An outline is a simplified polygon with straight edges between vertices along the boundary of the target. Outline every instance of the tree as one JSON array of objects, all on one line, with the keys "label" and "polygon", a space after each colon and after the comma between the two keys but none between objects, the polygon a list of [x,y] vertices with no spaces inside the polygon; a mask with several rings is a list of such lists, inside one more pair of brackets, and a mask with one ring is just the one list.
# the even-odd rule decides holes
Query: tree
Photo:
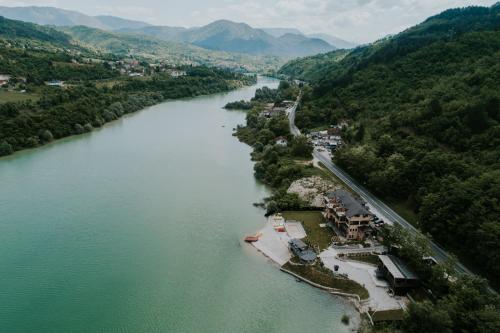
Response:
[{"label": "tree", "polygon": [[0,144],[0,156],[2,156],[9,155],[13,153],[13,150],[11,145],[5,141],[2,141]]},{"label": "tree", "polygon": [[365,135],[365,128],[364,124],[360,124],[358,129],[357,130],[355,135],[354,138],[355,141],[360,142],[362,141]]},{"label": "tree", "polygon": [[41,140],[45,142],[49,142],[53,140],[54,139],[53,135],[50,130],[43,130],[42,132],[41,130],[40,136],[39,134]]},{"label": "tree", "polygon": [[403,324],[404,331],[408,333],[420,333],[424,332],[441,333],[452,333],[452,321],[448,313],[444,309],[438,308],[428,301],[421,302],[423,303],[411,302],[408,308]]},{"label": "tree", "polygon": [[294,137],[294,138],[291,143],[291,151],[294,156],[299,157],[310,158],[313,151],[313,147],[311,143],[309,142],[308,138],[302,135]]}]

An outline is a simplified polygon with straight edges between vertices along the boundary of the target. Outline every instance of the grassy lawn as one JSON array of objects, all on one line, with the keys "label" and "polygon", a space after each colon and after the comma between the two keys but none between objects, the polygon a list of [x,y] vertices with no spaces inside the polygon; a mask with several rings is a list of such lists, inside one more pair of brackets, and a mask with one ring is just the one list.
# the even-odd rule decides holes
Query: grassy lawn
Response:
[{"label": "grassy lawn", "polygon": [[109,80],[104,80],[96,81],[96,86],[100,88],[105,87],[111,88],[116,85],[125,82],[121,79],[107,79]]},{"label": "grassy lawn", "polygon": [[322,177],[342,186],[342,188],[350,192],[351,193],[355,194],[355,192],[347,186],[346,186],[342,180],[341,180],[334,174],[329,170],[326,167],[322,162],[318,162],[319,167],[321,168],[314,168],[319,171],[317,171],[318,175],[322,176]]},{"label": "grassy lawn", "polygon": [[409,222],[414,226],[417,226],[418,218],[417,214],[410,208],[408,206],[405,202],[390,200],[384,200],[388,206],[392,208],[395,211],[402,217]]},{"label": "grassy lawn", "polygon": [[377,265],[379,260],[378,261],[378,256],[374,255],[369,255],[367,256],[349,256],[348,259],[353,261],[357,261],[374,265]]},{"label": "grassy lawn", "polygon": [[302,223],[307,234],[306,242],[311,245],[317,250],[318,246],[321,251],[329,247],[331,243],[331,239],[335,234],[331,229],[327,227],[321,228],[319,225],[326,222],[321,212],[315,211],[290,211],[288,212],[283,212],[283,217],[288,220],[296,220],[302,222]]},{"label": "grassy lawn", "polygon": [[31,99],[31,100],[35,101],[39,99],[39,96],[35,94],[27,93],[22,93],[15,91],[10,91],[0,90],[0,103],[12,102],[16,102],[23,101]]},{"label": "grassy lawn", "polygon": [[351,280],[335,277],[330,270],[323,268],[318,265],[310,266],[303,266],[291,265],[290,263],[286,263],[283,268],[299,275],[306,279],[323,286],[337,289],[342,292],[353,294],[357,294],[362,299],[367,299],[369,295],[368,291],[361,285]]},{"label": "grassy lawn", "polygon": [[371,312],[370,315],[371,315],[374,322],[381,321],[392,321],[403,320],[404,315],[404,311],[401,309],[397,309],[399,310],[390,310]]}]

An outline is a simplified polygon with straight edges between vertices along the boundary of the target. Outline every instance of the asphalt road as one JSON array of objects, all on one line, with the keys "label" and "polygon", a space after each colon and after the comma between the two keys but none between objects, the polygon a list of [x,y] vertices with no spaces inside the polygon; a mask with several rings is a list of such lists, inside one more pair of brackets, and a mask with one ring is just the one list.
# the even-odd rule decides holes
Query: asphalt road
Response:
[{"label": "asphalt road", "polygon": [[[420,231],[394,211],[355,180],[344,171],[334,164],[329,156],[314,149],[313,155],[316,159],[323,163],[328,170],[329,170],[371,206],[380,212],[393,223],[399,224],[413,234],[421,234]],[[432,241],[428,240],[434,257],[438,262],[442,263],[453,257]],[[295,113],[298,103],[298,101],[289,111],[290,128],[292,135],[300,135],[300,131],[295,125]],[[462,264],[456,260],[456,271],[460,273],[474,274]]]}]

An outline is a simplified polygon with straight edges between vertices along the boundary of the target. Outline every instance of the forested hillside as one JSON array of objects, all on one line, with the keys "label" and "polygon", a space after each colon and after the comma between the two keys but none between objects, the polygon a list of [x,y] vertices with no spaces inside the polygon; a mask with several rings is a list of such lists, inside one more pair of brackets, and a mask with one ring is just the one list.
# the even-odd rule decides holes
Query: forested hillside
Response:
[{"label": "forested hillside", "polygon": [[50,28],[45,27],[30,23],[6,19],[0,15],[0,35],[4,38],[11,38],[9,39],[22,38],[35,39],[41,41],[55,43],[63,45],[69,44],[70,40],[69,36],[63,33]]},{"label": "forested hillside", "polygon": [[500,274],[500,118],[500,5],[491,8],[477,7],[449,10],[395,36],[354,50],[343,59],[325,68],[322,74],[308,59],[300,60],[283,67],[282,73],[312,80],[312,89],[306,93],[297,117],[297,125],[306,130],[335,124],[342,119],[349,120],[349,128],[342,134],[348,144],[335,154],[335,161],[374,192],[417,213],[419,227],[470,264],[498,281]]},{"label": "forested hillside", "polygon": [[92,48],[99,51],[116,54],[122,56],[135,55],[151,61],[164,61],[177,64],[187,64],[213,66],[224,68],[239,69],[256,72],[261,71],[275,70],[284,62],[276,56],[262,56],[205,49],[194,45],[178,42],[167,41],[143,34],[132,34],[112,32],[81,26],[74,26],[57,28],[70,35],[75,41],[88,48]]},{"label": "forested hillside", "polygon": [[351,51],[342,49],[322,54],[296,59],[289,62],[282,67],[279,71],[280,74],[285,74],[288,76],[298,79],[308,81],[316,81],[322,79],[326,73],[330,72],[337,66],[339,66],[340,61],[344,59]]},{"label": "forested hillside", "polygon": [[[156,67],[154,71],[147,62],[107,54],[103,55],[81,47],[72,45],[68,36],[52,29],[16,21],[1,19],[0,24],[0,74],[2,78],[2,85],[0,89],[0,156],[11,154],[15,151],[39,146],[55,139],[86,132],[129,113],[168,99],[193,96],[230,90],[240,85],[254,83],[255,77],[236,74],[227,70],[204,67],[185,67],[182,76],[176,77],[170,75],[167,68]],[[122,66],[120,70],[135,71],[122,74],[116,66]],[[140,74],[131,78],[128,73]]]}]

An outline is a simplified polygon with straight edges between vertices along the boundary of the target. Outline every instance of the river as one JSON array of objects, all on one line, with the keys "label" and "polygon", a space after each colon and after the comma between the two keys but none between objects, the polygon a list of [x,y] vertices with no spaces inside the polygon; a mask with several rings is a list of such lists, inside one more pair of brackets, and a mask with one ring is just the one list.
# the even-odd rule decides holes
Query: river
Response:
[{"label": "river", "polygon": [[252,97],[256,88],[263,85],[277,86],[277,80],[260,79],[257,85],[226,93],[162,103],[116,121],[92,133],[62,140],[34,150],[21,152],[0,160],[0,332],[65,332],[339,332],[348,332],[350,328],[342,324],[340,318],[345,313],[355,315],[353,309],[346,301],[298,282],[280,271],[252,247],[242,242],[243,237],[260,229],[265,222],[263,211],[251,205],[268,195],[267,189],[254,180],[249,148],[230,135],[235,125],[244,123],[245,113],[221,109],[228,102]]}]

